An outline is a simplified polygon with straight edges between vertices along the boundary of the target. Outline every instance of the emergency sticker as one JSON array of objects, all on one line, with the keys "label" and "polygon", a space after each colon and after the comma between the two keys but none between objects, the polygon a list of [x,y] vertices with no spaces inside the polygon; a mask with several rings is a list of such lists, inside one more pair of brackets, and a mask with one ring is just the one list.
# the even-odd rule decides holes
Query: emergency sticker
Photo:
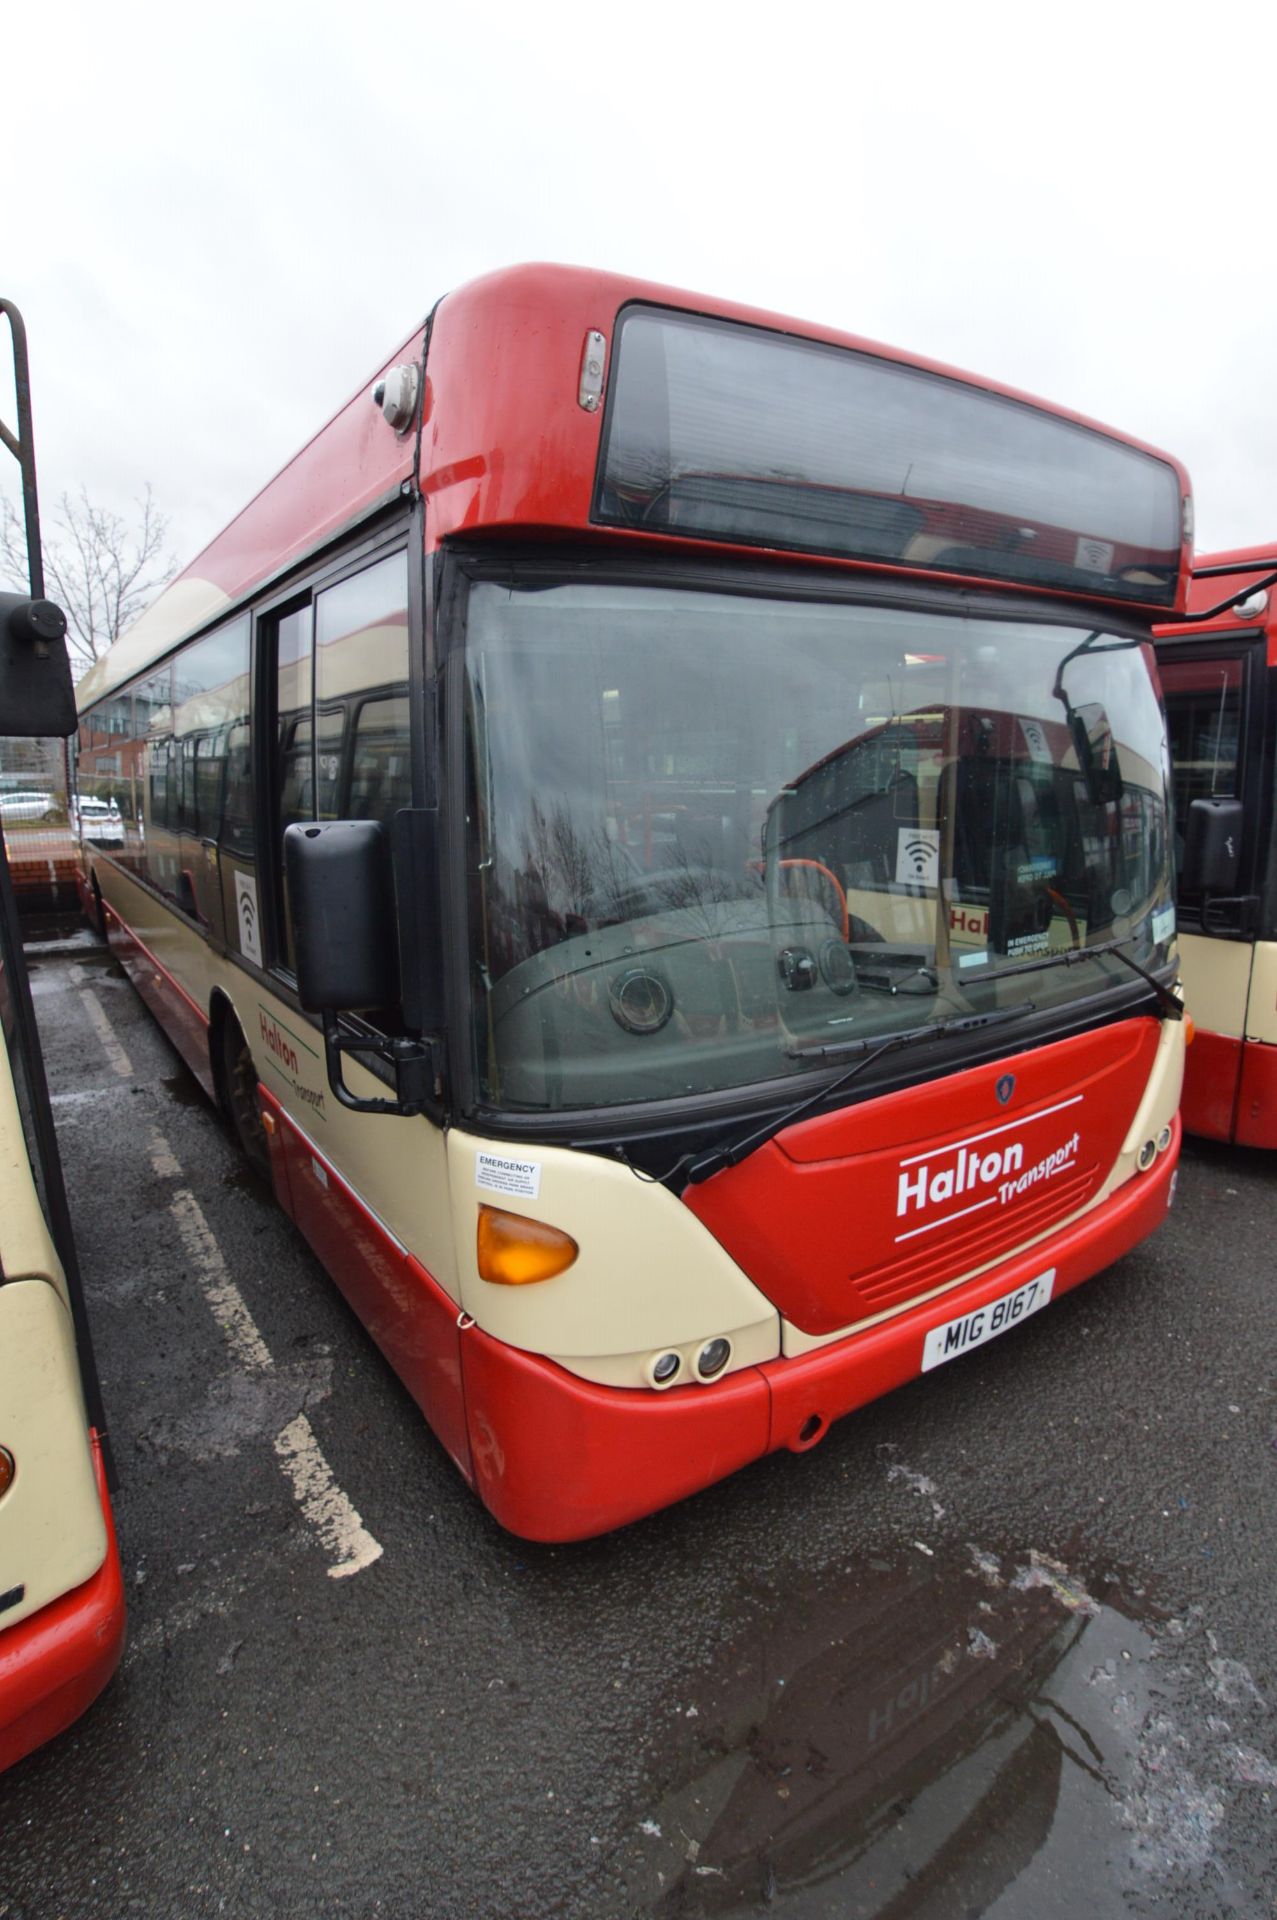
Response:
[{"label": "emergency sticker", "polygon": [[539,1195],[541,1172],[540,1163],[516,1159],[481,1151],[476,1156],[476,1187],[507,1196],[534,1199]]}]

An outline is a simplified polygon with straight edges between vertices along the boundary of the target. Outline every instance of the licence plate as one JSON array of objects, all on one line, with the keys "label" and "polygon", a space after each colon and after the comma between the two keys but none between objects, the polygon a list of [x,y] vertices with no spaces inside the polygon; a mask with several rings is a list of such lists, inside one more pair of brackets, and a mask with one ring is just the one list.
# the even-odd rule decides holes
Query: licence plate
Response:
[{"label": "licence plate", "polygon": [[921,1370],[926,1371],[984,1344],[1024,1320],[1050,1301],[1056,1269],[1049,1269],[1028,1283],[972,1312],[932,1329],[925,1338]]}]

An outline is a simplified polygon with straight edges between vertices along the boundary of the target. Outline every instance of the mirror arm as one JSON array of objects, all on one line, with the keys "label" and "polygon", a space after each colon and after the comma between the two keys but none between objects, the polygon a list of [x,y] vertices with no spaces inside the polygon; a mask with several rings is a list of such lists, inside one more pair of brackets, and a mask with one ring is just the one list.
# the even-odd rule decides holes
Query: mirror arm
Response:
[{"label": "mirror arm", "polygon": [[[412,1117],[425,1112],[431,1099],[441,1098],[443,1081],[442,1041],[431,1038],[415,1040],[404,1037],[372,1038],[341,1034],[337,1015],[327,1011],[322,1014],[328,1082],[339,1103],[356,1112],[390,1114]],[[397,1098],[365,1100],[353,1095],[343,1081],[341,1053],[370,1054],[394,1068]]]}]

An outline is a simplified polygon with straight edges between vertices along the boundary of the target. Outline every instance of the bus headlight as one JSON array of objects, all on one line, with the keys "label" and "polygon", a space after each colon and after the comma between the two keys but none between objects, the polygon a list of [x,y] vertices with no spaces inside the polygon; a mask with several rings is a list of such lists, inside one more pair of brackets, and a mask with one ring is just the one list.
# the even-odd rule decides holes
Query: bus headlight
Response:
[{"label": "bus headlight", "polygon": [[719,1337],[708,1342],[701,1349],[697,1359],[697,1370],[702,1379],[710,1379],[719,1374],[726,1365],[731,1353],[731,1344],[727,1339]]},{"label": "bus headlight", "polygon": [[13,1482],[16,1472],[16,1463],[13,1456],[6,1447],[0,1446],[0,1498],[6,1493]]}]

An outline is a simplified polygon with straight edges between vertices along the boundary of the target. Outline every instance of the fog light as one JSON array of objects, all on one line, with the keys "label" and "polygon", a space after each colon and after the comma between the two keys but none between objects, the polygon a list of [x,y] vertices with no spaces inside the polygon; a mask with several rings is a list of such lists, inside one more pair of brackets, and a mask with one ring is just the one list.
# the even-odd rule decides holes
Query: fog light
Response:
[{"label": "fog light", "polygon": [[1137,1166],[1140,1171],[1146,1171],[1156,1158],[1157,1149],[1156,1142],[1150,1138],[1140,1147],[1137,1157]]},{"label": "fog light", "polygon": [[1156,1144],[1158,1153],[1164,1152],[1170,1144],[1172,1136],[1172,1130],[1169,1125],[1164,1127],[1158,1136]]},{"label": "fog light", "polygon": [[681,1365],[681,1356],[675,1352],[666,1352],[659,1355],[651,1364],[651,1377],[656,1384],[665,1385],[671,1382],[679,1372]]},{"label": "fog light", "polygon": [[13,1455],[5,1448],[0,1445],[0,1498],[6,1492],[12,1483],[16,1472],[16,1465]]},{"label": "fog light", "polygon": [[549,1280],[565,1270],[578,1258],[579,1246],[571,1236],[549,1224],[480,1204],[477,1232],[477,1267],[481,1278],[494,1284],[519,1286]]},{"label": "fog light", "polygon": [[702,1378],[709,1379],[721,1372],[730,1357],[731,1349],[730,1342],[723,1338],[717,1338],[707,1343],[701,1350],[697,1360],[697,1369]]}]

